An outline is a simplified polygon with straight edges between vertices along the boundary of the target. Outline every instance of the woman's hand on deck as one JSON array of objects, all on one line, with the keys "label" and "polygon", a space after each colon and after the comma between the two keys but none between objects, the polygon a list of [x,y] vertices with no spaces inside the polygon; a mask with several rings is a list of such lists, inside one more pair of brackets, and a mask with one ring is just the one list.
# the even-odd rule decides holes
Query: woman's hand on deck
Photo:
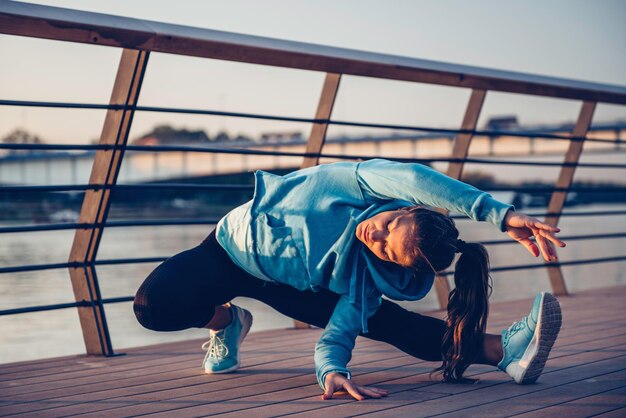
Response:
[{"label": "woman's hand on deck", "polygon": [[380,398],[388,395],[388,391],[373,387],[368,387],[356,385],[349,379],[342,374],[338,373],[328,373],[325,378],[325,391],[321,398],[325,400],[333,398],[333,394],[338,391],[343,390],[349,393],[353,397],[358,400],[363,400],[369,397],[372,398]]},{"label": "woman's hand on deck", "polygon": [[[565,243],[557,238],[554,234],[561,231],[559,228],[551,226],[542,222],[535,218],[521,213],[510,210],[505,217],[505,222],[507,229],[506,233],[512,238],[527,248],[530,253],[536,257],[541,253],[546,261],[552,261],[558,259],[554,247],[554,243],[560,247],[565,247]],[[529,240],[533,235],[535,238],[535,242]]]}]

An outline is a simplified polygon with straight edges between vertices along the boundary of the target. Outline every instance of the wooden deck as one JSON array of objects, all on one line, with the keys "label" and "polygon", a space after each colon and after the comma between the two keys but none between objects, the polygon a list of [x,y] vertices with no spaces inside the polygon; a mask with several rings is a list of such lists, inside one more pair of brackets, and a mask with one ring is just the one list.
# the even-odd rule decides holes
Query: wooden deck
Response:
[{"label": "wooden deck", "polygon": [[[390,390],[390,396],[384,399],[358,402],[347,399],[322,400],[313,374],[312,351],[321,330],[277,330],[250,334],[243,346],[243,367],[238,373],[219,376],[206,376],[199,367],[204,354],[198,349],[202,341],[191,341],[125,350],[128,355],[110,358],[78,356],[4,365],[0,366],[0,416],[65,416],[82,414],[112,417],[150,414],[181,417],[210,415],[252,417],[292,415],[307,417],[326,417],[364,415],[370,417],[382,416],[405,417],[442,415],[455,416],[589,416],[626,417],[626,286],[582,292],[560,299],[563,310],[563,328],[544,373],[535,385],[517,386],[503,373],[486,366],[471,366],[468,374],[480,379],[476,384],[452,385],[430,381],[428,375],[435,364],[419,361],[385,344],[359,338],[351,366],[359,383],[377,385]],[[496,332],[527,313],[531,300],[492,304],[489,330]]]}]

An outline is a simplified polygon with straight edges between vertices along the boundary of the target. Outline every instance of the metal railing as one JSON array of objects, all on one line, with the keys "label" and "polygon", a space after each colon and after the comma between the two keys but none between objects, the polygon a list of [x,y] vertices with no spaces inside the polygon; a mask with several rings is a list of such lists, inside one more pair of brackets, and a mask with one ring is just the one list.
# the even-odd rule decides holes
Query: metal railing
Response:
[{"label": "metal railing", "polygon": [[[1,2],[0,7],[0,33],[123,48],[110,102],[106,104],[19,101],[2,98],[0,106],[15,106],[106,110],[106,117],[99,143],[95,145],[37,144],[0,144],[0,149],[29,150],[86,150],[95,152],[89,184],[44,186],[8,186],[0,188],[0,194],[17,193],[81,191],[84,195],[78,222],[55,224],[0,227],[0,234],[73,229],[75,236],[68,261],[62,263],[1,267],[0,274],[55,269],[68,269],[76,302],[2,310],[0,315],[77,308],[88,354],[114,355],[106,321],[105,304],[131,301],[134,297],[102,298],[95,266],[161,262],[165,257],[130,258],[105,260],[96,257],[104,228],[173,225],[209,225],[217,222],[216,217],[190,220],[107,220],[113,190],[236,190],[252,193],[252,186],[228,184],[116,184],[125,151],[144,152],[181,151],[195,153],[221,153],[302,157],[302,168],[318,164],[320,158],[360,160],[373,156],[322,153],[329,125],[428,132],[455,136],[450,158],[391,158],[399,161],[423,163],[448,162],[447,175],[460,180],[465,163],[496,164],[561,167],[555,187],[497,188],[492,189],[532,193],[549,193],[551,197],[547,211],[530,215],[545,217],[545,222],[556,226],[561,216],[606,216],[625,215],[626,211],[592,211],[573,213],[562,213],[567,192],[625,192],[624,188],[572,187],[574,172],[578,166],[594,169],[626,169],[626,164],[578,163],[585,142],[620,144],[622,139],[586,138],[597,102],[626,105],[626,87],[509,72],[250,36],[121,17],[23,3]],[[302,118],[207,110],[141,106],[137,103],[150,51],[324,72],[326,76],[315,118]],[[341,121],[330,118],[343,74],[444,85],[472,90],[461,128],[454,129]],[[312,125],[305,152],[276,152],[247,149],[183,146],[136,146],[126,145],[135,112],[154,112],[220,116],[306,123]],[[489,90],[513,93],[578,100],[582,101],[580,113],[571,134],[484,130],[477,129],[477,123],[486,95]],[[569,145],[563,162],[549,162],[468,158],[469,145],[475,136],[497,137],[501,135],[566,141]],[[496,267],[492,271],[547,268],[554,293],[567,294],[560,266],[621,261],[626,260],[626,256]],[[436,287],[441,307],[446,305],[449,288],[447,277],[451,272],[444,272],[437,278]],[[564,235],[563,240],[582,240],[624,238],[626,231],[609,234]],[[510,239],[483,242],[487,245],[510,245]]]}]

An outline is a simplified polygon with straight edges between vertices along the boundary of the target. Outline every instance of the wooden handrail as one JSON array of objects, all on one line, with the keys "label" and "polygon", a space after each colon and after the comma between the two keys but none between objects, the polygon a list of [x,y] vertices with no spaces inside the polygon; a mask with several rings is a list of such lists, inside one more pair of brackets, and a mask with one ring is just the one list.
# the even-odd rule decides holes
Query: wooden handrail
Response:
[{"label": "wooden handrail", "polygon": [[8,1],[0,3],[0,33],[57,40],[200,57],[342,74],[411,81],[468,88],[619,104],[626,104],[626,86],[620,86],[455,64],[341,48],[247,35],[125,17],[17,2]]}]

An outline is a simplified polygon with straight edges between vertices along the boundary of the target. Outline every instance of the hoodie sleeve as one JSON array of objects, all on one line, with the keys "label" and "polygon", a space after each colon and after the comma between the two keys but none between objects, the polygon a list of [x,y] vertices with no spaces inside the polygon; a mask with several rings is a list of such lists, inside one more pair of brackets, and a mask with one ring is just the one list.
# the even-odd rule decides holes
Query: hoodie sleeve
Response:
[{"label": "hoodie sleeve", "polygon": [[[316,345],[314,357],[315,363],[317,380],[321,388],[325,390],[324,381],[327,374],[331,372],[338,372],[351,379],[351,374],[347,366],[351,358],[356,338],[361,331],[362,317],[362,305],[360,301],[350,302],[348,295],[342,295],[339,300],[327,325]],[[378,299],[367,302],[368,318],[374,313],[380,304]]]},{"label": "hoodie sleeve", "polygon": [[426,205],[445,209],[463,214],[476,221],[486,221],[491,223],[503,232],[507,229],[504,220],[508,210],[516,210],[512,205],[503,203],[495,199],[488,193],[460,181],[447,176],[427,166],[414,163],[401,163],[378,159],[373,159],[358,164],[356,170],[358,183],[366,200],[403,200],[418,205]]}]

